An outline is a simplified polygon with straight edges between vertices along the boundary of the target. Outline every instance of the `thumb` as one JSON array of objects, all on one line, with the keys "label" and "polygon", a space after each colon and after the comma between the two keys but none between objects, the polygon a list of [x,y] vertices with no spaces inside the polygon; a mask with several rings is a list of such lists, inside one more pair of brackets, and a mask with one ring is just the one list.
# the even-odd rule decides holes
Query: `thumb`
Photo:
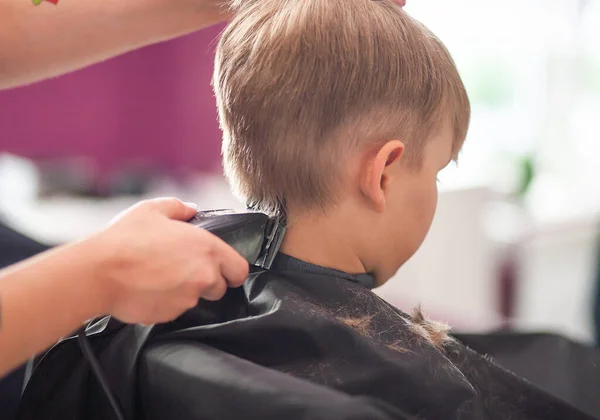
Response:
[{"label": "thumb", "polygon": [[184,221],[188,221],[196,215],[198,211],[196,205],[192,203],[185,203],[178,199],[174,198],[159,198],[157,199],[149,200],[148,205],[151,210],[158,212],[170,219]]}]

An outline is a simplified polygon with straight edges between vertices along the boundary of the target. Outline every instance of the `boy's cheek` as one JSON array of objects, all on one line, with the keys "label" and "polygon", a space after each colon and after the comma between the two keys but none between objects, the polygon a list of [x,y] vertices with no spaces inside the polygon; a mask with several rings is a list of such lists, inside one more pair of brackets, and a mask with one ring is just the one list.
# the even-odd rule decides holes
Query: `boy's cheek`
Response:
[{"label": "boy's cheek", "polygon": [[411,220],[413,229],[412,236],[415,242],[414,247],[415,252],[420,246],[427,235],[432,223],[437,205],[437,185],[427,182],[426,185],[422,185],[421,188],[416,188],[412,197],[412,211]]}]

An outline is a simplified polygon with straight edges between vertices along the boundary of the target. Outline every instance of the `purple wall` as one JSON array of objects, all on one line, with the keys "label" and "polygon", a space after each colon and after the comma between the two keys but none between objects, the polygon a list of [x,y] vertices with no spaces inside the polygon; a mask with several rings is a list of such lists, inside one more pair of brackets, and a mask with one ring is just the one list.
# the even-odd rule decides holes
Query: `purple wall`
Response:
[{"label": "purple wall", "polygon": [[132,160],[148,160],[168,170],[191,169],[208,172],[219,167],[220,138],[213,95],[210,85],[216,36],[221,28],[217,26],[176,40],[146,48],[62,77],[0,93],[0,150],[35,158],[48,158],[76,156],[93,157],[103,172]]}]

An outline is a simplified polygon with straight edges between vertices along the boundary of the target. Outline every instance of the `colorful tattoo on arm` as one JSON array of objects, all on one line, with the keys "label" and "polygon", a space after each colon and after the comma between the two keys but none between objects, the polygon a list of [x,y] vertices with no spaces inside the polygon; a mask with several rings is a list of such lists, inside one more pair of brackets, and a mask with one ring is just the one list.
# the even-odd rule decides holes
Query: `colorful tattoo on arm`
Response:
[{"label": "colorful tattoo on arm", "polygon": [[32,1],[35,6],[39,6],[41,3],[45,1],[48,2],[55,4],[57,4],[59,0],[32,0]]}]

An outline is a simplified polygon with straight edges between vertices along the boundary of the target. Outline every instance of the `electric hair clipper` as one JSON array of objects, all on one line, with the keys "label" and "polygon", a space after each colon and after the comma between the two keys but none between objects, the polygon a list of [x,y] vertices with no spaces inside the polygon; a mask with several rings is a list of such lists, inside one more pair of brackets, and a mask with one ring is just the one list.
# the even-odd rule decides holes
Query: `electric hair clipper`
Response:
[{"label": "electric hair clipper", "polygon": [[231,246],[247,260],[249,264],[269,269],[280,247],[286,231],[285,217],[270,217],[263,213],[250,211],[244,212],[237,212],[233,210],[211,210],[198,212],[196,216],[188,222],[195,226],[207,230],[223,240]]}]

